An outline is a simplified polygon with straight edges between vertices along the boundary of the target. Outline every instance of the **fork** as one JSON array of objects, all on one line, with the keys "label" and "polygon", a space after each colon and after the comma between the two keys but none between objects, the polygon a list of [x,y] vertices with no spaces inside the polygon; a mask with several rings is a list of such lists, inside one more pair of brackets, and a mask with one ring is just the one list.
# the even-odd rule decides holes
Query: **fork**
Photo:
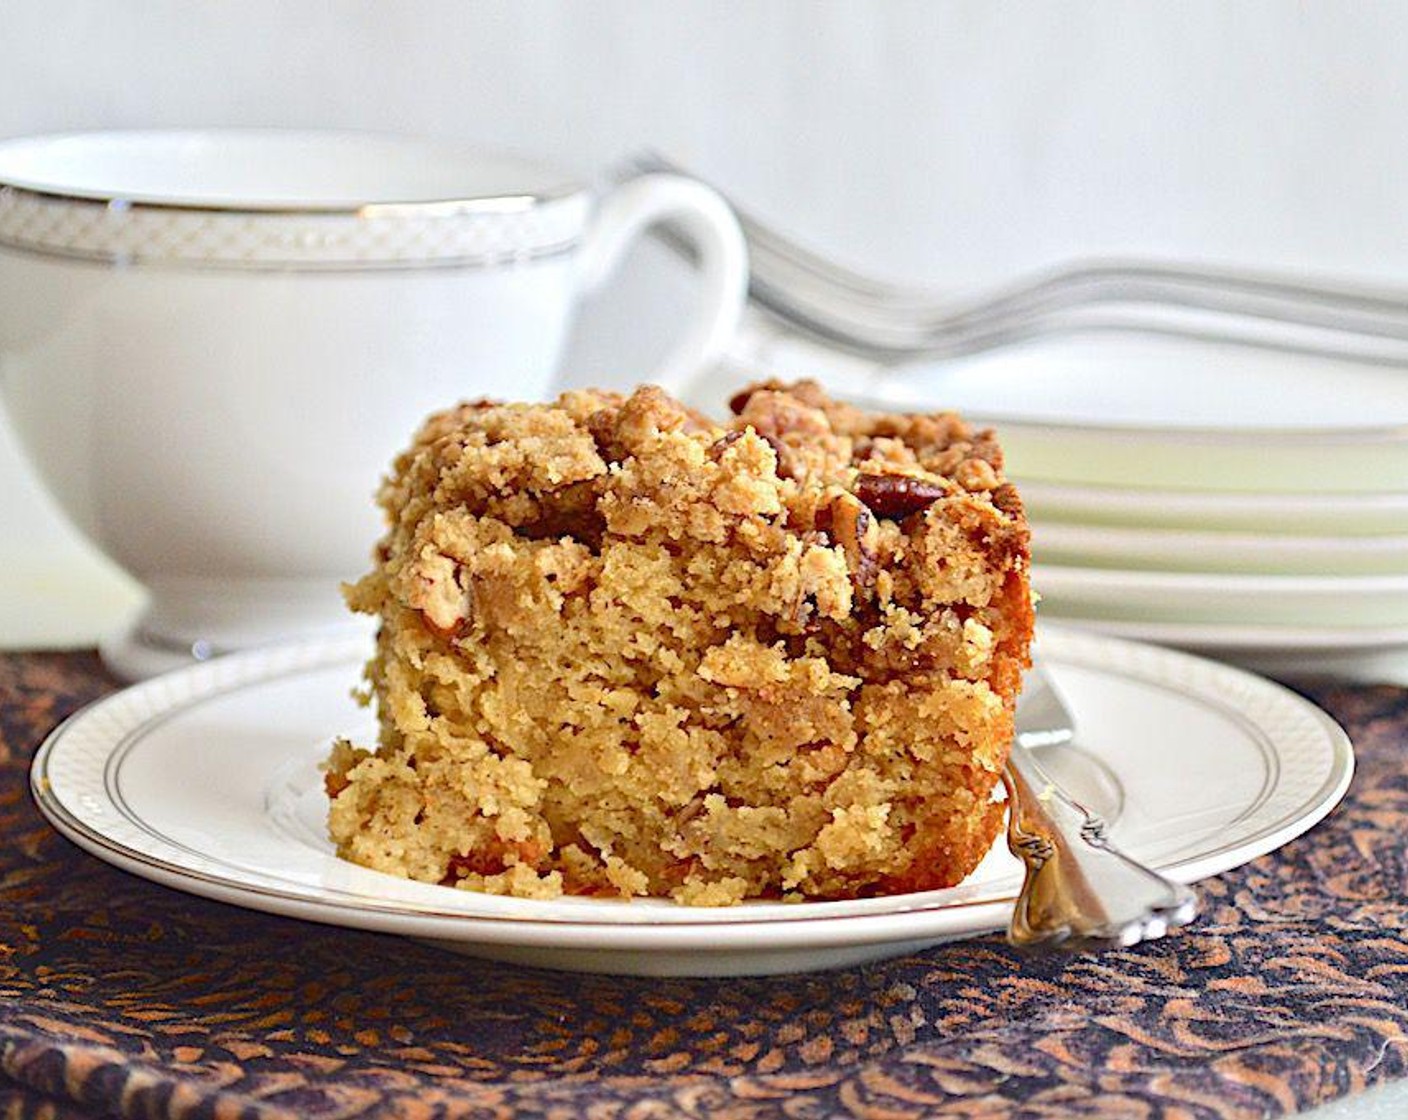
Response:
[{"label": "fork", "polygon": [[1198,905],[1195,893],[1123,853],[1112,843],[1108,824],[1062,789],[1043,769],[1037,755],[1041,748],[1072,742],[1075,721],[1047,675],[1038,666],[1027,673],[1018,713],[1018,728],[1004,776],[1009,802],[1008,847],[1024,864],[1024,879],[1007,932],[1010,943],[1023,947],[1063,945],[1072,948],[1104,945],[1127,946],[1159,938],[1194,919]]},{"label": "fork", "polygon": [[[887,363],[920,357],[960,356],[1055,333],[1083,330],[1136,330],[1360,360],[1408,364],[1408,293],[1309,283],[1274,274],[1133,260],[1081,260],[966,299],[890,284],[854,272],[789,239],[729,200],[743,229],[750,253],[750,294],[754,302],[801,331],[860,356]],[[618,168],[619,179],[659,171],[698,178],[655,151],[641,151]]]}]

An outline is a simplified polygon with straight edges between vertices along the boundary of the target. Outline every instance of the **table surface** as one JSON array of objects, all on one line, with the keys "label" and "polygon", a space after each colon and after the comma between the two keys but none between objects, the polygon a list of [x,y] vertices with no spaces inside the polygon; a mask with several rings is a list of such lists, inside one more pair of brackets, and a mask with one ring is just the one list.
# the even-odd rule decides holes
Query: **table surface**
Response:
[{"label": "table surface", "polygon": [[477,962],[391,937],[312,925],[197,899],[127,875],[81,853],[42,822],[26,794],[27,761],[42,735],[68,712],[116,687],[92,652],[0,654],[0,1107],[0,1113],[24,1117],[234,1112],[257,1117],[480,1112],[629,1115],[837,1115],[1033,1117],[1271,1117],[1349,1097],[1323,1117],[1401,1116],[1408,1094],[1365,1091],[1408,1075],[1408,690],[1390,686],[1326,686],[1309,692],[1347,727],[1357,747],[1360,768],[1347,800],[1316,831],[1273,854],[1204,884],[1205,913],[1195,925],[1155,944],[1091,955],[1024,956],[992,936],[849,971],[776,978],[647,980],[562,974]]}]

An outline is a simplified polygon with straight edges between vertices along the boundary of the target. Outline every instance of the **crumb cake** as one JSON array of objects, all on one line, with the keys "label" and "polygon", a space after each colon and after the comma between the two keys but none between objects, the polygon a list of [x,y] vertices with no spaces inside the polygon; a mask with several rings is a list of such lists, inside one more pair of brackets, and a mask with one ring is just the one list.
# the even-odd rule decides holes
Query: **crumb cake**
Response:
[{"label": "crumb cake", "polygon": [[627,395],[579,390],[546,405],[468,403],[431,417],[396,463],[378,498],[390,521],[371,572],[347,590],[350,605],[381,623],[364,695],[376,705],[380,731],[375,750],[339,741],[326,767],[330,832],[341,856],[371,868],[432,883],[520,896],[659,896],[705,906],[752,898],[837,899],[945,887],[965,878],[991,846],[1003,818],[997,791],[1033,628],[1027,521],[991,432],[974,432],[956,415],[874,415],[831,400],[813,383],[759,385],[734,397],[730,420],[717,424],[649,386]]}]

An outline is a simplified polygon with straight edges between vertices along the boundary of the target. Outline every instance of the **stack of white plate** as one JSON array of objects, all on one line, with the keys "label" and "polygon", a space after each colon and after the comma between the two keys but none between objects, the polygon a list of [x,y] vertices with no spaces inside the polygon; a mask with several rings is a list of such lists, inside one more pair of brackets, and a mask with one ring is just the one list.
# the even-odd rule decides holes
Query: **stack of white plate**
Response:
[{"label": "stack of white plate", "polygon": [[[837,365],[823,379],[849,396],[899,407],[948,407],[996,428],[1031,517],[1040,618],[1193,649],[1273,672],[1402,677],[1408,670],[1408,368],[1148,336],[1105,335],[1044,341],[939,365],[875,372]],[[808,351],[775,347],[768,359],[802,373]]]}]

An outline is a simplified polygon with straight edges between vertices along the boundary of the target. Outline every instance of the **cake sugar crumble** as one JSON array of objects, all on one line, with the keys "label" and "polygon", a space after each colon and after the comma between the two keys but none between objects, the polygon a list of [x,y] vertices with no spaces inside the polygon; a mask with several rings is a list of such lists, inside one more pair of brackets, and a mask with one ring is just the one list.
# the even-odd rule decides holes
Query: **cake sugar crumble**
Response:
[{"label": "cake sugar crumble", "polygon": [[467,403],[431,417],[395,464],[378,498],[389,520],[374,569],[348,590],[349,605],[381,622],[366,685],[380,722],[376,749],[338,741],[326,766],[330,833],[340,856],[371,868],[432,883],[516,896],[662,896],[693,905],[725,905],[752,898],[840,899],[951,886],[967,876],[993,843],[1004,811],[993,797],[1011,740],[1013,712],[1033,633],[1028,524],[991,432],[975,432],[957,416],[872,414],[829,399],[817,384],[765,382],[733,398],[731,419],[716,424],[649,385],[629,394],[570,391],[551,404]]}]

